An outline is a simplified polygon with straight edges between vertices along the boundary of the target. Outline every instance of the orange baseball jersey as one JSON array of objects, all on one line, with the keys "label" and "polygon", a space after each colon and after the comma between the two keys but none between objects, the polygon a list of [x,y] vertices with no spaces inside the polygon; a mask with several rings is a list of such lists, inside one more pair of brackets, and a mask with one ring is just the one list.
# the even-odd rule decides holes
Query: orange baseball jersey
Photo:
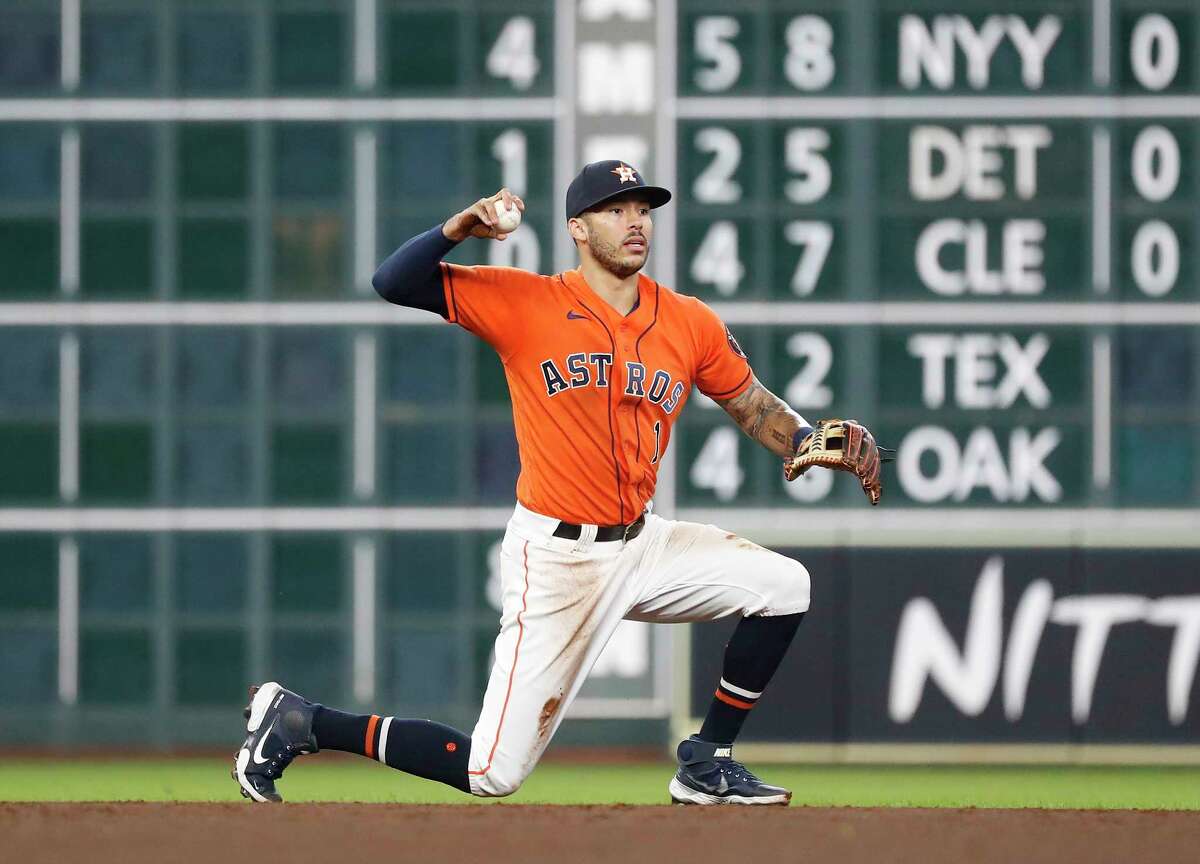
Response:
[{"label": "orange baseball jersey", "polygon": [[700,300],[679,294],[639,274],[638,303],[624,318],[592,290],[578,270],[547,276],[507,267],[467,267],[441,263],[448,319],[487,341],[502,359],[511,396],[521,464],[516,497],[528,509],[574,524],[622,525],[637,519],[654,493],[660,458],[694,383],[705,396],[729,400],[749,387],[753,375],[745,354],[716,314]]}]

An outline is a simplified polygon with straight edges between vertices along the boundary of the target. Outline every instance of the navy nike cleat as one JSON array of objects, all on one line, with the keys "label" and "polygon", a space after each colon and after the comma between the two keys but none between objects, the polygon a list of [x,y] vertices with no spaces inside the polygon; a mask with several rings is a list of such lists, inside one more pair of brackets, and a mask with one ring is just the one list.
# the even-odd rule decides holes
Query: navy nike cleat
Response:
[{"label": "navy nike cleat", "polygon": [[694,735],[679,744],[677,754],[679,769],[669,785],[670,797],[677,804],[716,805],[734,804],[749,805],[788,805],[792,793],[787,789],[763,783],[743,765],[732,758],[732,746],[703,741]]},{"label": "navy nike cleat", "polygon": [[238,782],[243,796],[257,802],[281,802],[282,798],[275,788],[275,782],[296,756],[318,752],[317,742],[311,731],[316,706],[273,681],[250,689],[251,701],[245,710],[248,736],[235,757],[235,766],[230,775]]}]

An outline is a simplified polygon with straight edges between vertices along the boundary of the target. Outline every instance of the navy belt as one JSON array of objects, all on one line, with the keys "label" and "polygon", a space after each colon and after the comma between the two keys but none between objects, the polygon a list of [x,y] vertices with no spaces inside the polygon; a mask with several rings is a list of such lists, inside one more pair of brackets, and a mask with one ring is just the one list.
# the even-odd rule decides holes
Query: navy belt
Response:
[{"label": "navy belt", "polygon": [[[620,540],[631,541],[639,535],[645,524],[645,513],[629,525],[599,526],[595,538],[595,542],[607,542]],[[564,522],[560,522],[554,531],[553,536],[565,539],[577,539],[581,536],[582,530],[581,525]]]}]

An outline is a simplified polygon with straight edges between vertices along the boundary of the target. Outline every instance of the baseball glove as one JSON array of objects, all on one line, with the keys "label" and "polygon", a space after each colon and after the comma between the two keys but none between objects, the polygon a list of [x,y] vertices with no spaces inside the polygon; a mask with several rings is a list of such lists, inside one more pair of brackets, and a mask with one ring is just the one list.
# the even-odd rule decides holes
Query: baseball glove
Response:
[{"label": "baseball glove", "polygon": [[790,482],[815,466],[854,473],[859,479],[872,504],[878,504],[882,495],[881,463],[894,461],[896,451],[878,447],[870,431],[854,420],[820,419],[810,433],[800,443],[794,456],[784,462],[785,477]]}]

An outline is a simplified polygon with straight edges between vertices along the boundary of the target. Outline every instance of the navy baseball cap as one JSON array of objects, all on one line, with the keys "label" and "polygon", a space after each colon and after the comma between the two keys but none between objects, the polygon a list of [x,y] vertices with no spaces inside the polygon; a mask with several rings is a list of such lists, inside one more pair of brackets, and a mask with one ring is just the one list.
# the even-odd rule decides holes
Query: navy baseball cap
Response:
[{"label": "navy baseball cap", "polygon": [[629,191],[638,190],[649,201],[651,208],[657,208],[669,202],[672,196],[669,190],[661,187],[647,185],[639,173],[625,163],[615,160],[606,160],[587,164],[573,180],[566,193],[566,218],[570,219],[608,199]]}]

